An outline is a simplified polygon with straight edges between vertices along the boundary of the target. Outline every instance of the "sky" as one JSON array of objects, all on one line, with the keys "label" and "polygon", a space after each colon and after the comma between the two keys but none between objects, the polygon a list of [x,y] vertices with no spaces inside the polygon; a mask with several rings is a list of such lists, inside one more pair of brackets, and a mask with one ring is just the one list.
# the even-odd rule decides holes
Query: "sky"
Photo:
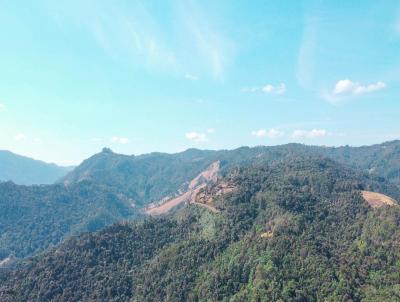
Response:
[{"label": "sky", "polygon": [[230,149],[245,145],[275,145],[293,142],[329,146],[350,145],[355,146],[372,144],[400,138],[400,2],[396,0],[374,1],[243,1],[176,0],[168,1],[100,1],[74,0],[46,1],[0,0],[0,148],[61,165],[75,165],[107,146],[117,153],[140,154],[156,151],[175,153],[189,148],[212,149]]}]

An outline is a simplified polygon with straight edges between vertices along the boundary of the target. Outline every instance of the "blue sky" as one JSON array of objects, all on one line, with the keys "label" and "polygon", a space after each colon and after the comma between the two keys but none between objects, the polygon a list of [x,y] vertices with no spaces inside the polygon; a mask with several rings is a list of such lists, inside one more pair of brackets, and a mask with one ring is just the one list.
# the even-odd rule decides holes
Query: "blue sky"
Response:
[{"label": "blue sky", "polygon": [[400,138],[400,3],[396,1],[191,1],[44,1],[0,0],[0,149],[6,149],[36,158],[65,165],[77,163],[107,146],[120,153],[137,154],[155,151],[176,152],[192,147],[207,149],[235,148],[244,145],[273,145],[291,142],[321,145],[359,145],[376,143]]}]

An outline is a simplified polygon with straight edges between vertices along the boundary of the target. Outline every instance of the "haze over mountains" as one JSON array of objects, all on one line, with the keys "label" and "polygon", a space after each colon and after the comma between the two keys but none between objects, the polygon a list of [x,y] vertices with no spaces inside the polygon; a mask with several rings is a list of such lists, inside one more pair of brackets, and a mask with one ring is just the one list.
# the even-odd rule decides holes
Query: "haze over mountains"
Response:
[{"label": "haze over mountains", "polygon": [[[0,259],[3,272],[0,276],[0,301],[7,301],[240,301],[318,301],[323,298],[328,301],[350,300],[355,301],[396,301],[391,297],[400,297],[398,284],[400,255],[400,206],[400,140],[362,147],[323,147],[292,144],[270,147],[259,146],[217,151],[191,149],[175,154],[154,153],[136,156],[117,154],[106,148],[89,158],[54,184],[37,186],[24,186],[6,182],[0,184]],[[167,210],[154,211],[163,205]]]},{"label": "haze over mountains", "polygon": [[55,182],[72,170],[74,167],[63,167],[53,164],[49,164],[42,161],[31,159],[31,158],[15,154],[9,151],[0,150],[0,181],[12,181],[17,184],[25,185],[38,184],[50,184]]}]

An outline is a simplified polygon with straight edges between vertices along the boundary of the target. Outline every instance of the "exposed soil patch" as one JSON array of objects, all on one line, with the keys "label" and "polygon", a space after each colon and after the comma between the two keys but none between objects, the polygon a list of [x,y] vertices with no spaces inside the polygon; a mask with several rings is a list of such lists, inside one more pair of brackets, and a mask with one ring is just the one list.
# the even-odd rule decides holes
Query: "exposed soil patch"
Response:
[{"label": "exposed soil patch", "polygon": [[392,206],[398,205],[396,201],[392,198],[386,195],[379,193],[368,191],[362,191],[362,195],[364,199],[368,202],[369,205],[374,208],[378,208],[385,205]]},{"label": "exposed soil patch", "polygon": [[271,231],[267,231],[269,232],[262,233],[261,236],[263,238],[272,238],[273,236],[273,232]]},{"label": "exposed soil patch", "polygon": [[188,189],[192,190],[196,188],[200,185],[206,182],[216,182],[218,177],[218,175],[220,168],[220,163],[221,162],[217,161],[213,163],[207,168],[207,169],[202,172],[192,180],[189,184]]},{"label": "exposed soil patch", "polygon": [[195,197],[195,202],[198,203],[210,205],[213,205],[213,202],[214,198],[221,196],[234,191],[236,188],[233,184],[223,181],[222,181],[212,184],[200,189],[198,193]]},{"label": "exposed soil patch", "polygon": [[161,204],[157,203],[149,205],[145,212],[151,215],[160,215],[165,214],[175,207],[183,203],[190,203],[195,202],[195,199],[199,192],[206,187],[207,184],[216,182],[218,178],[218,175],[220,167],[220,162],[218,161],[211,164],[207,169],[202,172],[197,176],[190,182],[188,187],[188,191],[183,193],[176,197],[165,201],[163,200]]},{"label": "exposed soil patch", "polygon": [[11,257],[8,257],[0,261],[0,268],[4,267],[11,263],[13,261]]}]

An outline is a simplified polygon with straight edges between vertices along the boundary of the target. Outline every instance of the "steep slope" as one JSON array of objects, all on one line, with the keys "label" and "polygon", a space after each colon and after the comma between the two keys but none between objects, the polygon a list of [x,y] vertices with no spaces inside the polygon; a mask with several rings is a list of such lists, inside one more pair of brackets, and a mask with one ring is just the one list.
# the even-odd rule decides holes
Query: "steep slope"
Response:
[{"label": "steep slope", "polygon": [[62,180],[66,184],[77,183],[83,180],[86,180],[112,188],[128,196],[133,199],[139,208],[148,204],[176,194],[181,189],[185,190],[192,179],[207,168],[213,161],[212,157],[209,157],[207,151],[189,151],[185,153],[177,154],[169,154],[155,153],[139,156],[130,156],[113,153],[110,149],[105,148],[101,153],[97,154],[86,160],[79,166]]},{"label": "steep slope", "polygon": [[187,191],[176,196],[171,198],[167,198],[157,203],[153,203],[149,205],[146,209],[146,213],[152,215],[160,215],[165,214],[177,207],[185,203],[189,203],[194,202],[196,197],[200,191],[207,186],[207,184],[216,182],[218,178],[220,167],[220,162],[218,161],[211,164],[207,169],[203,171],[198,175],[190,182],[188,186]]},{"label": "steep slope", "polygon": [[400,253],[400,211],[398,206],[373,208],[362,198],[362,190],[377,192],[399,199],[400,194],[397,188],[379,179],[371,179],[329,160],[298,159],[269,166],[254,166],[238,169],[223,180],[235,186],[235,190],[214,197],[212,203],[220,212],[214,213],[193,204],[166,218],[151,219],[145,222],[118,224],[97,233],[72,238],[58,247],[28,261],[17,269],[5,273],[0,281],[0,301],[7,301],[163,301],[397,301],[400,297],[398,284]]},{"label": "steep slope", "polygon": [[50,164],[12,153],[12,152],[0,150],[0,181],[12,181],[15,183],[24,185],[37,184],[50,184],[55,182],[63,177],[74,168],[72,167],[61,167],[54,164]]},{"label": "steep slope", "polygon": [[50,246],[55,245],[68,236],[86,231],[93,231],[98,230],[107,225],[129,218],[137,216],[128,199],[118,195],[107,189],[85,182],[73,185],[67,188],[62,185],[34,186],[21,186],[8,182],[0,184],[0,260],[9,257],[22,258],[42,251]]}]

